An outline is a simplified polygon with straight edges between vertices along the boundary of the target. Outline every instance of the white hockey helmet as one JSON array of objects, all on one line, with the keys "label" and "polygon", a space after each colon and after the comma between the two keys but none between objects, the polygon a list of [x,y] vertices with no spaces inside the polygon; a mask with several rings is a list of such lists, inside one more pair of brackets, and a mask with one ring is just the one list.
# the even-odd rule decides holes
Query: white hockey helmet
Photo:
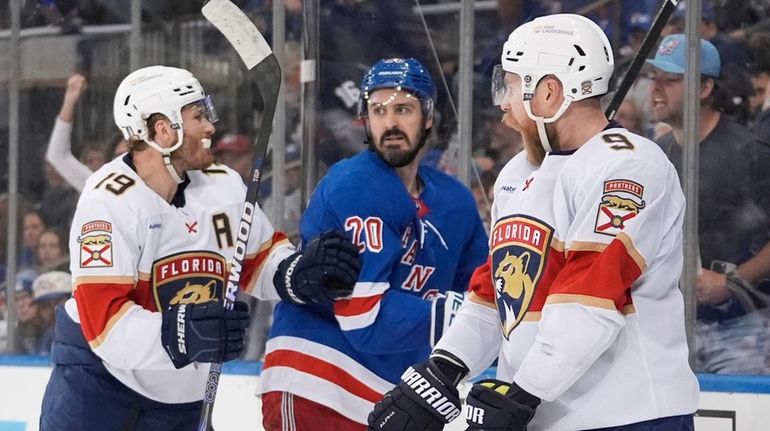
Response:
[{"label": "white hockey helmet", "polygon": [[[215,123],[217,119],[210,97],[206,95],[200,83],[188,70],[157,65],[139,69],[126,76],[118,87],[114,100],[114,120],[126,140],[135,139],[143,141],[162,154],[170,173],[180,182],[182,182],[170,165],[170,154],[181,146],[183,142],[182,116],[181,111],[183,107],[192,103],[200,102],[210,122]],[[162,114],[170,120],[172,128],[177,130],[178,142],[170,148],[162,148],[149,138],[147,121],[152,114]],[[210,140],[203,143],[206,147],[210,146]]]},{"label": "white hockey helmet", "polygon": [[[611,46],[608,39],[600,27],[588,18],[573,14],[556,14],[537,18],[516,28],[510,35],[504,45],[501,57],[501,67],[497,68],[493,77],[493,99],[497,105],[502,103],[506,88],[503,82],[504,72],[515,73],[521,77],[523,100],[528,116],[537,122],[544,146],[549,145],[547,138],[543,140],[545,133],[543,123],[550,123],[559,119],[572,101],[580,100],[605,94],[609,90],[610,79],[614,69],[614,60]],[[547,75],[552,75],[561,81],[563,88],[564,102],[554,115],[548,119],[531,114],[530,101],[540,80]]]}]

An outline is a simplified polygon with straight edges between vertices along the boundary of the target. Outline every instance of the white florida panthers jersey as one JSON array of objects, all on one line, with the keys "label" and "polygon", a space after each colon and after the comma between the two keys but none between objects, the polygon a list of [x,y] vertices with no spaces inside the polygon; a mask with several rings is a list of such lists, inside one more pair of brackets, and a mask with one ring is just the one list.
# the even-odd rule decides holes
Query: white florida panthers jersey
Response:
[{"label": "white florida panthers jersey", "polygon": [[[132,167],[129,156],[109,162],[89,178],[79,201],[70,232],[71,271],[73,276],[74,297],[64,306],[70,317],[81,325],[82,330],[93,351],[102,359],[107,369],[126,386],[153,400],[169,403],[184,403],[202,399],[209,365],[193,363],[180,370],[175,369],[161,344],[161,310],[179,303],[199,303],[222,297],[234,252],[246,189],[237,173],[224,166],[212,165],[208,170],[188,172],[171,205],[147,186]],[[295,250],[283,235],[274,231],[263,213],[256,208],[240,279],[242,289],[264,299],[278,299],[271,280],[279,262]]]},{"label": "white florida panthers jersey", "polygon": [[[677,285],[682,266],[682,226],[685,204],[676,171],[656,144],[621,128],[607,128],[575,151],[549,153],[538,169],[527,163],[523,153],[512,160],[496,181],[488,265],[473,276],[471,300],[478,304],[460,312],[475,315],[477,322],[490,319],[479,314],[495,315],[502,335],[484,337],[490,345],[473,349],[499,348],[498,379],[514,382],[543,400],[528,429],[553,431],[601,428],[694,412],[697,407],[698,383],[689,365],[684,326],[683,298]],[[437,345],[465,360],[480,362],[476,353],[464,354],[461,337],[449,336]],[[477,372],[479,364],[469,364]]]}]

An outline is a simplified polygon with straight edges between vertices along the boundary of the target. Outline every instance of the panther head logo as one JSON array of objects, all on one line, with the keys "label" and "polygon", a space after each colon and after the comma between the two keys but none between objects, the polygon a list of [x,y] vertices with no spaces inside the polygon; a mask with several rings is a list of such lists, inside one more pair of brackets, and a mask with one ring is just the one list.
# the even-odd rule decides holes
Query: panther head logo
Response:
[{"label": "panther head logo", "polygon": [[527,272],[527,268],[531,258],[528,251],[518,256],[512,255],[507,252],[505,256],[500,262],[495,272],[495,285],[499,292],[505,293],[514,299],[519,299],[524,293],[533,291],[534,287],[533,280]]}]

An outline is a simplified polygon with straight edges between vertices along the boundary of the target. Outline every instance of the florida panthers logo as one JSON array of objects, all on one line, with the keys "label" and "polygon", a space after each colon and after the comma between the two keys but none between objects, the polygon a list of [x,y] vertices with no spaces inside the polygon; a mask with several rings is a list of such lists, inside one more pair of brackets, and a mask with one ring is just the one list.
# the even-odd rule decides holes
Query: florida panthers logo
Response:
[{"label": "florida panthers logo", "polygon": [[173,305],[196,303],[200,303],[222,299],[226,277],[227,265],[224,257],[216,253],[205,251],[194,251],[167,256],[153,263],[151,284],[158,310],[164,310]]},{"label": "florida panthers logo", "polygon": [[606,235],[614,236],[621,232],[629,221],[638,216],[641,211],[646,207],[646,201],[643,200],[644,187],[640,184],[631,180],[619,179],[605,181],[603,188],[603,194],[599,203],[596,221],[595,232]]},{"label": "florida panthers logo", "polygon": [[216,280],[210,280],[206,285],[198,284],[194,284],[187,282],[184,288],[180,289],[174,297],[170,300],[169,304],[173,306],[173,305],[193,303],[204,303],[216,298],[215,296],[216,284]]},{"label": "florida panthers logo", "polygon": [[546,256],[552,237],[553,229],[539,220],[525,216],[510,216],[498,221],[492,231],[492,259],[493,279],[496,295],[496,303],[500,317],[503,334],[507,339],[512,330],[521,322],[529,307],[535,292],[536,287],[545,266]]}]

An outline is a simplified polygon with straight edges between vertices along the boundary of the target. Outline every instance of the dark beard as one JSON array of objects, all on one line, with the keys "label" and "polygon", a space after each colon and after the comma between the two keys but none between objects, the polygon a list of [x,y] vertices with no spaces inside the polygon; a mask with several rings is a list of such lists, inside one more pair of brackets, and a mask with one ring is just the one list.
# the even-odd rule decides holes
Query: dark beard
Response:
[{"label": "dark beard", "polygon": [[[395,168],[399,168],[404,167],[412,163],[416,158],[421,149],[425,146],[428,130],[423,129],[418,145],[412,150],[401,150],[387,149],[381,150],[378,146],[373,144],[371,136],[369,138],[369,147],[381,157],[386,163]],[[383,132],[383,134],[380,139],[380,143],[384,142],[386,138],[395,136],[400,137],[406,141],[410,147],[411,143],[405,133],[396,128]]]}]

